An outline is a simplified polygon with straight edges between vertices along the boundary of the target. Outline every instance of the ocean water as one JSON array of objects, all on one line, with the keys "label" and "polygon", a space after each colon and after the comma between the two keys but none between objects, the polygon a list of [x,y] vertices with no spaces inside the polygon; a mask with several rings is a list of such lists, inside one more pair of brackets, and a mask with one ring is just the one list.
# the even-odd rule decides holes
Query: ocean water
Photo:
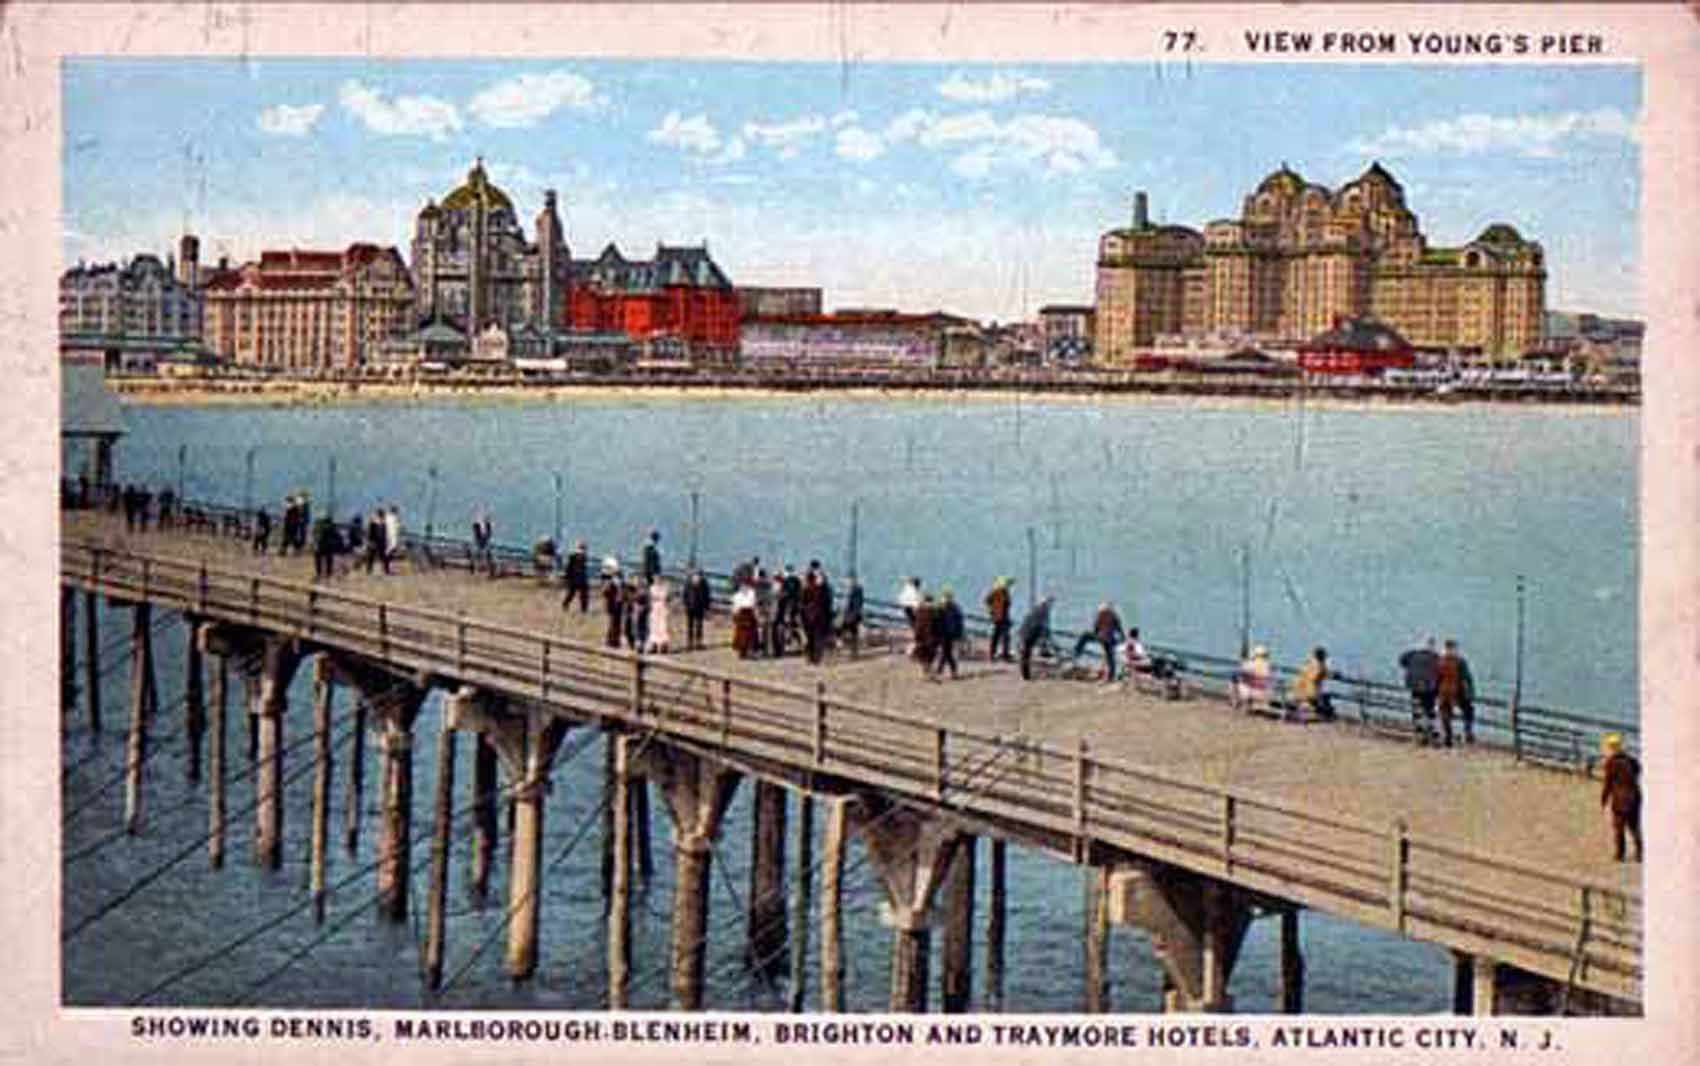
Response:
[{"label": "ocean water", "polygon": [[[953,585],[974,601],[995,574],[1016,576],[1018,609],[1036,584],[1058,596],[1057,623],[1078,627],[1105,598],[1158,643],[1228,656],[1238,647],[1245,560],[1252,637],[1289,663],[1320,642],[1342,670],[1393,679],[1397,652],[1426,632],[1458,637],[1484,691],[1503,696],[1515,672],[1516,576],[1526,578],[1524,699],[1627,722],[1636,721],[1637,412],[1462,407],[1405,410],[975,399],[609,397],[523,404],[479,402],[288,408],[130,408],[119,477],[183,485],[192,497],[269,502],[302,487],[343,516],[380,502],[399,505],[408,528],[465,536],[475,510],[488,508],[504,543],[555,534],[589,540],[593,553],[632,553],[652,525],[673,560],[692,542],[691,495],[698,494],[698,554],[717,568],[756,553],[768,562],[820,560],[840,575],[854,563],[873,596],[891,598],[904,574]],[[356,859],[333,851],[329,919],[316,927],[306,906],[308,773],[288,783],[284,869],[264,874],[248,863],[251,779],[233,780],[227,868],[206,869],[204,800],[185,784],[179,731],[164,727],[148,770],[149,826],[141,838],[120,838],[125,611],[105,617],[107,732],[96,739],[74,715],[64,736],[64,928],[112,908],[63,947],[66,1003],[387,1007],[596,1009],[606,989],[598,879],[601,741],[569,734],[547,804],[539,976],[516,988],[502,974],[502,864],[483,910],[467,900],[464,853],[454,856],[445,991],[427,995],[419,969],[427,847],[415,844],[415,921],[388,927],[371,913],[372,811]],[[1451,962],[1444,951],[1307,912],[1303,925],[1309,1011],[1431,1013],[1450,1009]],[[1082,880],[1074,867],[1010,848],[1006,1004],[1013,1011],[1070,1011],[1081,1005]],[[743,959],[750,791],[736,798],[716,854],[707,972],[709,1005],[726,1009],[782,1010],[785,989],[747,974]],[[866,855],[853,844],[846,873],[847,1006],[876,1011],[886,1004],[889,933],[879,925]],[[671,866],[667,817],[652,799],[657,879],[634,904],[634,1007],[666,1006]],[[1142,935],[1117,928],[1110,941],[1114,1008],[1150,1012],[1159,1004],[1160,974]],[[1272,1010],[1276,997],[1278,922],[1255,922],[1229,987],[1241,1010]],[[431,700],[415,729],[415,833],[428,832],[438,708]],[[158,648],[164,720],[181,704],[181,625],[162,624]],[[286,774],[309,766],[308,686],[295,690]],[[238,721],[231,722],[232,774],[247,774]],[[456,778],[462,797],[471,772],[470,745],[461,742]],[[818,971],[811,954],[809,1004],[817,1003]],[[367,805],[375,802],[375,762],[368,764]]]}]

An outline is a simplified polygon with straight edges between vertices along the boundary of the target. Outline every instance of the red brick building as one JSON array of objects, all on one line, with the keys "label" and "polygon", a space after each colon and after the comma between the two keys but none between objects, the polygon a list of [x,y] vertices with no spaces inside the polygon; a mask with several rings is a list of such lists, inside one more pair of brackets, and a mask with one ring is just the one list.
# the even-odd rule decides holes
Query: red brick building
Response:
[{"label": "red brick building", "polygon": [[1314,337],[1300,348],[1298,359],[1301,370],[1308,375],[1332,374],[1349,375],[1376,374],[1391,368],[1408,369],[1416,364],[1413,347],[1395,330],[1371,318],[1348,318],[1338,320],[1333,328]]},{"label": "red brick building", "polygon": [[573,261],[566,302],[568,328],[577,331],[624,334],[639,344],[641,351],[651,358],[682,358],[698,364],[729,365],[735,360],[739,345],[740,304],[735,287],[708,254],[706,247],[673,247],[658,245],[653,260],[627,260],[611,242],[596,259]]}]

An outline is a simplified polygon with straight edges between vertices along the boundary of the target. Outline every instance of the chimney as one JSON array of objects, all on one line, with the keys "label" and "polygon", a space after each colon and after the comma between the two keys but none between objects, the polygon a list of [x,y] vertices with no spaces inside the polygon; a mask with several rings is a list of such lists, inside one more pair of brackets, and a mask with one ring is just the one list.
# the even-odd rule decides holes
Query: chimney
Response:
[{"label": "chimney", "polygon": [[191,234],[184,234],[180,239],[177,265],[178,271],[178,279],[182,285],[191,290],[197,289],[199,284],[198,265],[199,242],[197,237]]},{"label": "chimney", "polygon": [[1133,222],[1135,230],[1143,230],[1149,228],[1148,209],[1148,201],[1147,194],[1144,190],[1136,191],[1134,202],[1134,217]]}]

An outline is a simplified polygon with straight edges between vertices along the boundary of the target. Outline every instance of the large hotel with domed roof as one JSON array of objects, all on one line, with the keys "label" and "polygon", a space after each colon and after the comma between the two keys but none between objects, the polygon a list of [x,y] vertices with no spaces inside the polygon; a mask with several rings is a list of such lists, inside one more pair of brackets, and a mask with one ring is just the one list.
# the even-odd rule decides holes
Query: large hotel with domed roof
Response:
[{"label": "large hotel with domed roof", "polygon": [[1475,239],[1459,247],[1429,247],[1396,179],[1377,162],[1335,191],[1305,179],[1284,164],[1245,198],[1240,218],[1211,221],[1202,229],[1150,223],[1144,192],[1136,196],[1132,226],[1107,231],[1100,239],[1097,267],[1095,354],[1100,365],[1133,366],[1141,352],[1170,339],[1218,338],[1226,342],[1294,346],[1348,318],[1372,317],[1393,328],[1418,347],[1495,357],[1516,357],[1541,342],[1546,274],[1541,247],[1504,222],[1488,225]]},{"label": "large hotel with domed roof", "polygon": [[268,250],[254,263],[211,271],[203,281],[207,345],[217,356],[237,364],[310,372],[384,363],[499,361],[527,358],[556,359],[592,351],[604,359],[610,351],[725,365],[736,357],[740,308],[735,288],[703,247],[658,246],[653,260],[628,259],[611,243],[594,259],[572,260],[553,191],[546,191],[529,240],[511,198],[493,183],[479,159],[459,184],[439,200],[427,200],[416,217],[408,264],[398,250],[359,242],[342,251]]}]

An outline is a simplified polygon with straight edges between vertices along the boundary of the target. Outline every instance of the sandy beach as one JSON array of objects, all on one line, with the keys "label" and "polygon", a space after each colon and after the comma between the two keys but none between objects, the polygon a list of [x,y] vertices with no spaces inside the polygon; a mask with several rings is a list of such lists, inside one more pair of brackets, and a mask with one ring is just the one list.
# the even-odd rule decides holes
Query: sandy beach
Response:
[{"label": "sandy beach", "polygon": [[1094,406],[1105,404],[1198,408],[1277,408],[1310,407],[1322,409],[1427,411],[1538,406],[1552,410],[1587,412],[1633,411],[1637,405],[1614,400],[1570,399],[1561,402],[1433,395],[1424,398],[1371,392],[1348,394],[1337,391],[1273,391],[1266,395],[1196,390],[1196,383],[1185,383],[1184,392],[1172,382],[1151,382],[1151,387],[1095,391],[1036,383],[1033,387],[946,385],[803,384],[783,389],[756,380],[749,383],[611,380],[604,382],[543,383],[492,381],[322,381],[306,379],[165,379],[150,377],[111,377],[107,383],[123,403],[144,406],[239,406],[284,407],[437,403],[516,404],[604,402],[793,401],[818,402],[827,397],[858,402],[980,403],[1007,406],[1023,403]]}]

